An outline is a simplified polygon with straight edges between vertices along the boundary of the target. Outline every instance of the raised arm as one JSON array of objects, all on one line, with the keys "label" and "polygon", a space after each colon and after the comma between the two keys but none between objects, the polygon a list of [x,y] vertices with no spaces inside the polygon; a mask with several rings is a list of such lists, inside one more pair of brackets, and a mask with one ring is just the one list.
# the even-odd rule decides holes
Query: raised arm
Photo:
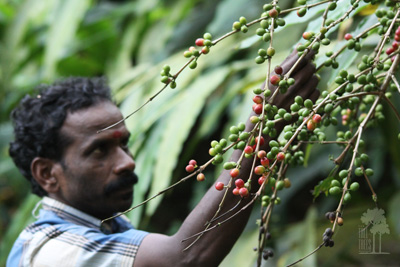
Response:
[{"label": "raised arm", "polygon": [[[217,266],[229,252],[241,234],[247,222],[251,212],[251,207],[247,208],[242,211],[236,216],[212,230],[203,234],[199,240],[192,246],[188,250],[184,250],[194,239],[182,243],[182,240],[191,236],[204,230],[206,223],[214,216],[225,193],[216,190],[213,185],[207,192],[193,211],[189,214],[176,234],[172,236],[168,236],[160,234],[150,234],[146,236],[139,248],[135,261],[134,266]],[[290,105],[296,95],[300,95],[304,98],[310,98],[315,100],[319,94],[316,88],[319,79],[314,75],[315,69],[309,58],[313,56],[310,52],[300,63],[291,75],[296,81],[294,85],[289,88],[287,93],[283,95],[278,94],[273,103],[288,110]],[[240,198],[229,192],[226,196],[219,214],[222,214],[229,210],[237,204]],[[240,172],[240,176],[247,180],[250,174],[253,160],[244,158],[241,164]],[[295,51],[282,63],[283,73],[286,73],[291,68],[298,58]],[[229,171],[224,170],[219,177],[216,182],[223,182],[226,186],[231,178]],[[240,157],[242,150],[235,150],[232,154],[230,161],[237,161]],[[256,192],[259,187],[255,175],[252,180],[252,192]],[[250,202],[252,197],[242,198],[238,210]],[[253,125],[247,122],[246,127],[246,132],[252,129]],[[277,130],[280,131],[284,125],[277,125]],[[266,144],[268,144],[269,138],[265,136]],[[267,149],[265,144],[263,149]]]}]

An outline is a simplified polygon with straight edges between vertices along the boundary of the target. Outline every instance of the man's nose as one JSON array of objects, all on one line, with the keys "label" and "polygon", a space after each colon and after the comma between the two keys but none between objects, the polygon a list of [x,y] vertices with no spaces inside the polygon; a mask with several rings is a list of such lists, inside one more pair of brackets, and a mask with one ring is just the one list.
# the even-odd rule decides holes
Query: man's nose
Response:
[{"label": "man's nose", "polygon": [[131,154],[125,150],[121,148],[119,148],[117,154],[117,156],[115,160],[114,173],[116,174],[120,174],[123,172],[133,172],[135,168],[135,162]]}]

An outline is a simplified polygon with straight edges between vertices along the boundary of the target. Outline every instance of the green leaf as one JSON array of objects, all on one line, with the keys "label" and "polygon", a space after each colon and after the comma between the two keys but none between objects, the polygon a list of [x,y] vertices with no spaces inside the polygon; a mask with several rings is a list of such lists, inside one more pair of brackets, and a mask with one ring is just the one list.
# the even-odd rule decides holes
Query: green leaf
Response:
[{"label": "green leaf", "polygon": [[48,78],[53,78],[56,73],[56,67],[57,63],[64,55],[68,46],[73,38],[85,14],[89,7],[91,0],[70,0],[68,1],[60,1],[53,11],[53,19],[50,26],[49,33],[46,40],[47,41],[44,56],[44,75]]},{"label": "green leaf", "polygon": [[[158,148],[158,157],[164,158],[156,162],[152,186],[149,195],[154,195],[169,185],[171,181],[172,172],[177,163],[179,154],[184,147],[182,146],[188,135],[199,113],[202,109],[207,96],[222,82],[225,77],[227,72],[227,68],[222,68],[208,73],[196,79],[190,87],[182,94],[180,103],[172,110],[167,115],[164,119],[167,120],[160,146]],[[162,199],[158,198],[149,203],[148,209],[146,209],[146,214],[152,214]]]}]

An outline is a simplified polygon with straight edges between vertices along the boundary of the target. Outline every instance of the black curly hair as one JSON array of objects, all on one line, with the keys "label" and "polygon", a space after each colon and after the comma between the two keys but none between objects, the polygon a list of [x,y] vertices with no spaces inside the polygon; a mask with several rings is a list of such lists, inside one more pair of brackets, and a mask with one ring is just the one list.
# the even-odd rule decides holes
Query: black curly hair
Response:
[{"label": "black curly hair", "polygon": [[10,143],[9,153],[17,167],[23,175],[31,184],[33,193],[41,197],[48,194],[36,181],[33,177],[30,169],[31,163],[35,157],[42,157],[54,160],[61,161],[64,150],[72,140],[67,136],[63,135],[60,131],[68,113],[92,106],[103,101],[112,101],[110,90],[104,78],[94,78],[73,77],[48,85],[42,85],[38,87],[39,93],[35,96],[25,96],[17,107],[12,111],[11,116],[14,127],[15,140]]}]

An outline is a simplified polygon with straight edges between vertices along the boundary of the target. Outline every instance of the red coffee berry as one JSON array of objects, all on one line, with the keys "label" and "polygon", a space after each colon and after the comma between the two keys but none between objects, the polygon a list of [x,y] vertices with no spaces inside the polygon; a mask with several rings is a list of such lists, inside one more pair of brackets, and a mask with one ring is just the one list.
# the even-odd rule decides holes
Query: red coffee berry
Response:
[{"label": "red coffee berry", "polygon": [[263,105],[261,104],[254,104],[253,107],[253,111],[257,114],[261,114],[263,110]]},{"label": "red coffee berry", "polygon": [[285,158],[285,154],[283,152],[279,152],[277,155],[277,160],[279,161],[283,161]]},{"label": "red coffee berry", "polygon": [[395,34],[396,35],[400,35],[400,26],[396,29]]},{"label": "red coffee berry", "polygon": [[312,118],[312,121],[317,124],[320,123],[322,118],[319,114],[315,114]]},{"label": "red coffee berry", "polygon": [[280,80],[279,76],[275,75],[272,75],[270,78],[270,80],[271,84],[276,85],[280,82]]},{"label": "red coffee berry", "polygon": [[387,56],[388,55],[392,54],[395,50],[393,47],[389,47],[386,51]]},{"label": "red coffee berry", "polygon": [[246,154],[250,154],[253,153],[253,149],[252,146],[246,146],[244,150],[244,151]]},{"label": "red coffee berry", "polygon": [[400,34],[398,35],[396,34],[394,38],[396,41],[400,42]]},{"label": "red coffee berry", "polygon": [[279,75],[281,75],[283,72],[283,68],[282,67],[278,65],[278,67],[277,65],[274,69],[274,72]]},{"label": "red coffee berry", "polygon": [[349,40],[353,38],[353,36],[351,34],[347,33],[346,33],[344,37],[346,39],[344,40]]},{"label": "red coffee berry", "polygon": [[267,153],[265,152],[267,151],[261,150],[257,153],[258,158],[261,158],[259,159],[265,158]]},{"label": "red coffee berry", "polygon": [[189,165],[193,165],[195,167],[197,164],[196,160],[193,159],[189,161]]},{"label": "red coffee berry", "polygon": [[258,175],[262,175],[265,171],[265,167],[261,165],[257,166],[256,166],[254,170],[254,173]]},{"label": "red coffee berry", "polygon": [[267,167],[269,166],[269,159],[266,157],[264,157],[260,159],[261,164],[262,166]]},{"label": "red coffee berry", "polygon": [[399,45],[399,43],[395,41],[392,43],[392,47],[396,50],[398,49]]},{"label": "red coffee berry", "polygon": [[198,182],[199,180],[200,182],[205,180],[205,175],[203,173],[199,173],[196,178]]},{"label": "red coffee berry", "polygon": [[192,165],[187,165],[185,169],[186,169],[187,173],[188,171],[189,173],[194,171],[194,166]]},{"label": "red coffee berry", "polygon": [[232,178],[236,178],[239,174],[239,172],[240,174],[239,169],[235,168],[230,171],[230,175]]},{"label": "red coffee berry", "polygon": [[259,139],[258,135],[255,139],[255,143],[258,144],[258,140],[260,139],[260,146],[262,146],[263,145],[265,141],[264,142],[264,138],[262,135]]},{"label": "red coffee berry", "polygon": [[243,187],[239,189],[239,193],[241,197],[247,197],[249,193],[247,188]]},{"label": "red coffee berry", "polygon": [[204,46],[204,39],[202,38],[198,38],[197,40],[196,38],[195,44],[198,46]]},{"label": "red coffee berry", "polygon": [[260,96],[257,95],[253,97],[253,102],[257,104],[259,104],[263,103],[263,98]]},{"label": "red coffee berry", "polygon": [[307,129],[310,131],[314,131],[316,127],[316,125],[314,121],[312,120],[308,120],[307,125]]},{"label": "red coffee berry", "polygon": [[237,179],[235,182],[236,187],[240,188],[244,187],[245,184],[243,180],[241,179]]},{"label": "red coffee berry", "polygon": [[224,188],[224,183],[220,182],[218,182],[215,184],[215,188],[219,191],[222,191]]},{"label": "red coffee berry", "polygon": [[266,179],[265,176],[263,176],[258,179],[258,184],[261,185],[265,182]]},{"label": "red coffee berry", "polygon": [[240,188],[237,188],[237,187],[233,189],[232,192],[234,195],[239,195],[239,192]]}]

